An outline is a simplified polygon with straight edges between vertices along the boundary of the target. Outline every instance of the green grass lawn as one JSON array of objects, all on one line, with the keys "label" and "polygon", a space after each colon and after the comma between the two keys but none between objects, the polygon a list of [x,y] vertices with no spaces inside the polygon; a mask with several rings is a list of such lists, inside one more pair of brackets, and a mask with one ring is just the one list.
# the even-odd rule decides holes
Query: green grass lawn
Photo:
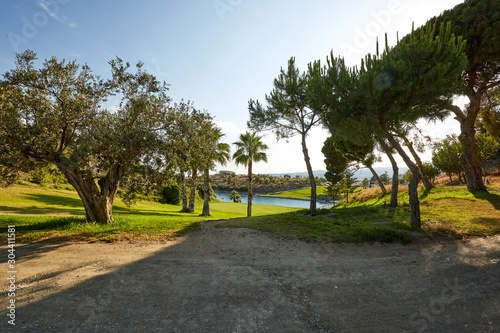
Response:
[{"label": "green grass lawn", "polygon": [[[399,195],[400,206],[396,208],[389,207],[390,195],[381,195],[362,202],[352,201],[347,205],[342,204],[330,210],[322,210],[316,217],[301,211],[249,219],[241,219],[225,222],[219,226],[226,227],[249,227],[273,233],[281,237],[294,238],[310,241],[355,242],[375,241],[388,242],[394,241],[407,242],[412,241],[412,229],[408,223],[410,216],[410,210],[407,192]],[[500,234],[500,194],[500,188],[490,188],[490,193],[470,194],[465,187],[438,187],[429,192],[420,189],[420,199],[422,226],[421,232],[429,235],[436,233],[460,238],[478,236],[484,237]]]},{"label": "green grass lawn", "polygon": [[340,209],[320,210],[318,214],[313,216],[306,210],[275,215],[232,220],[222,223],[218,227],[247,227],[271,233],[281,237],[311,241],[346,242],[410,242],[414,239],[411,235],[412,228],[408,224],[403,222],[408,216],[403,210],[393,209],[386,209],[382,207],[357,207]]},{"label": "green grass lawn", "polygon": [[[465,186],[456,186],[450,187],[437,187],[428,192],[423,188],[419,189],[420,197],[421,217],[423,229],[429,231],[450,234],[460,237],[479,236],[488,236],[495,235],[500,233],[500,187],[489,187],[489,193],[470,194],[467,190]],[[386,206],[390,200],[390,195],[386,195],[373,198],[364,202],[351,201],[348,206],[352,208],[357,207],[374,207],[379,205]],[[409,201],[408,192],[399,194],[398,200],[402,207],[397,209],[402,209],[409,211]]]},{"label": "green grass lawn", "polygon": [[[0,189],[0,229],[4,229],[11,224],[16,225],[16,237],[19,242],[30,242],[43,240],[50,241],[66,241],[70,240],[87,241],[107,241],[128,240],[133,241],[170,239],[195,229],[199,228],[200,222],[207,220],[229,219],[246,216],[246,205],[242,204],[215,202],[211,204],[212,217],[201,217],[202,202],[198,202],[196,213],[180,213],[181,207],[161,204],[155,202],[141,201],[130,207],[126,207],[118,198],[115,202],[113,209],[114,222],[107,225],[100,225],[85,222],[83,206],[76,192],[72,191],[41,187],[37,185],[13,185],[15,186]],[[273,206],[253,205],[253,215],[257,216],[290,212],[297,209]],[[0,242],[5,242],[7,234],[3,231],[0,235]]]},{"label": "green grass lawn", "polygon": [[[141,201],[131,207],[126,207],[118,198],[114,206],[114,222],[107,225],[85,223],[83,206],[75,191],[43,188],[37,185],[16,185],[5,189],[0,189],[0,229],[6,230],[7,225],[16,224],[16,237],[19,242],[49,241],[54,242],[64,241],[109,242],[122,240],[135,241],[160,241],[173,238],[199,228],[203,220],[228,220],[218,226],[223,227],[246,227],[272,233],[278,236],[307,241],[351,242],[411,242],[416,231],[409,226],[410,211],[407,193],[400,193],[399,200],[400,206],[396,208],[388,207],[390,195],[374,197],[363,202],[351,201],[347,207],[343,205],[327,210],[320,210],[317,215],[312,215],[306,210],[272,206],[253,205],[253,218],[246,218],[246,205],[240,204],[215,202],[211,204],[213,217],[199,217],[202,205],[199,201],[197,211],[191,214],[181,213],[179,206],[163,205],[155,202]],[[500,188],[491,188],[490,193],[470,194],[465,187],[438,187],[429,192],[420,191],[422,226],[423,234],[439,233],[457,237],[486,236],[500,234]],[[0,242],[5,243],[7,232],[0,232]]]},{"label": "green grass lawn", "polygon": [[[305,189],[291,191],[275,192],[277,193],[268,194],[268,196],[284,197],[302,199],[310,199],[311,197],[311,191],[310,187]],[[326,187],[324,186],[321,186],[317,187],[317,193],[318,195],[322,195],[326,189]]]}]

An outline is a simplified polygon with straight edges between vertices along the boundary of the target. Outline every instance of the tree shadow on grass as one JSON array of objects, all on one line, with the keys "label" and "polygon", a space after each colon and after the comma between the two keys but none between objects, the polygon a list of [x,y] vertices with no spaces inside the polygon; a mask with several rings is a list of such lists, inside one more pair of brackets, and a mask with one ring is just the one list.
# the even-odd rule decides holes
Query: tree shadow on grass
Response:
[{"label": "tree shadow on grass", "polygon": [[493,206],[495,210],[500,210],[500,195],[494,193],[484,192],[480,192],[476,193],[473,193],[473,195],[476,199],[485,200],[487,201]]},{"label": "tree shadow on grass", "polygon": [[74,207],[83,208],[83,204],[80,198],[76,198],[70,197],[51,194],[39,194],[29,193],[24,195],[28,199],[50,206],[58,205],[68,207]]},{"label": "tree shadow on grass", "polygon": [[85,217],[56,217],[47,221],[39,222],[31,224],[24,225],[20,225],[16,227],[16,231],[21,232],[38,231],[63,229],[74,223],[82,224],[86,222]]},{"label": "tree shadow on grass", "polygon": [[[473,224],[477,224],[484,228],[488,229],[488,233],[492,235],[496,234],[500,232],[500,217],[496,218],[484,217],[477,217],[479,218],[474,218],[469,221]],[[484,236],[484,231],[481,231],[480,236]]]}]

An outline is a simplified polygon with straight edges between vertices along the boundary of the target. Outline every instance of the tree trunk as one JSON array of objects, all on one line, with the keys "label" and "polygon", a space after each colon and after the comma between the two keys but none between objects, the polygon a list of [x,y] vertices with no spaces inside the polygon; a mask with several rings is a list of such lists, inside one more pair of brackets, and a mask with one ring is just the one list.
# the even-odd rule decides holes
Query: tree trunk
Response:
[{"label": "tree trunk", "polygon": [[459,135],[459,139],[462,144],[464,151],[460,159],[462,165],[464,169],[467,188],[471,193],[486,191],[486,188],[482,180],[481,165],[475,142],[475,122],[480,109],[481,93],[471,93],[469,97],[470,102],[467,108],[467,116],[462,112],[459,107],[455,107],[451,110],[456,114],[456,118],[460,123],[461,134]]},{"label": "tree trunk", "polygon": [[209,173],[209,169],[205,169],[204,172],[204,201],[202,215],[205,216],[211,216],[210,206],[211,194],[210,180]]},{"label": "tree trunk", "polygon": [[392,183],[391,194],[390,206],[393,207],[397,207],[398,205],[398,198],[399,176],[399,169],[396,161],[389,148],[384,140],[381,140],[380,143],[381,146],[383,151],[385,152],[389,159],[391,163],[393,171]]},{"label": "tree trunk", "polygon": [[382,191],[382,192],[384,195],[387,194],[387,191],[384,185],[379,176],[373,168],[372,166],[367,166],[372,173],[378,184]]},{"label": "tree trunk", "polygon": [[181,182],[181,197],[183,206],[182,211],[183,212],[189,212],[186,185],[185,173],[181,170],[180,174]]},{"label": "tree trunk", "polygon": [[190,186],[190,190],[189,205],[188,211],[191,213],[195,211],[196,194],[198,182],[197,168],[194,168],[192,171]]},{"label": "tree trunk", "polygon": [[111,165],[107,175],[99,180],[97,185],[93,177],[86,177],[76,170],[69,170],[61,163],[56,163],[56,165],[65,176],[70,184],[74,187],[82,201],[85,209],[87,221],[102,224],[108,224],[114,221],[112,214],[112,208],[119,184],[124,172],[123,167],[120,163],[115,163]]},{"label": "tree trunk", "polygon": [[452,175],[453,174],[449,173],[448,174],[450,181],[450,183],[453,182]]},{"label": "tree trunk", "polygon": [[311,188],[311,192],[310,209],[311,213],[315,213],[317,208],[316,205],[317,197],[317,193],[315,177],[312,168],[308,151],[306,144],[306,138],[305,134],[301,134],[302,140],[302,149],[308,173],[309,180]]},{"label": "tree trunk", "polygon": [[[251,217],[252,215],[252,203],[253,199],[252,186],[252,158],[249,158],[248,165],[248,196],[247,213],[247,217]],[[251,154],[248,155],[251,156]]]},{"label": "tree trunk", "polygon": [[481,169],[482,169],[482,173],[484,178],[484,184],[487,185],[488,185],[489,181],[488,182],[486,170],[483,166]]},{"label": "tree trunk", "polygon": [[413,175],[411,180],[409,184],[409,202],[411,210],[411,216],[410,223],[413,227],[420,228],[421,224],[420,211],[418,195],[418,185],[421,179],[421,176],[418,167],[409,157],[399,143],[395,140],[393,136],[387,133],[387,138],[391,144],[396,150],[403,159],[406,164],[411,171]]},{"label": "tree trunk", "polygon": [[403,137],[405,144],[414,158],[417,165],[420,171],[422,177],[422,181],[424,185],[427,190],[431,190],[434,186],[430,181],[428,177],[423,164],[420,158],[415,150],[413,146],[413,143],[409,141],[406,137]]}]

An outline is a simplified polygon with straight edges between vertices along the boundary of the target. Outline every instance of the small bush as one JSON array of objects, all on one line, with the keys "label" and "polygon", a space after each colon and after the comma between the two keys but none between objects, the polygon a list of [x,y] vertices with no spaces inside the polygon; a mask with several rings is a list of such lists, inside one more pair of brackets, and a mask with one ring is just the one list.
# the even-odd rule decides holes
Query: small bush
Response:
[{"label": "small bush", "polygon": [[38,168],[38,169],[31,171],[29,175],[29,180],[30,182],[38,184],[44,187],[50,184],[51,180],[51,178],[50,174],[47,170],[46,168]]},{"label": "small bush", "polygon": [[56,189],[63,190],[76,191],[74,187],[70,185],[54,185],[53,188]]},{"label": "small bush", "polygon": [[36,169],[30,172],[28,178],[30,182],[38,184],[44,187],[50,184],[63,184],[67,183],[67,181],[63,174],[54,166],[50,165],[48,166],[43,166]]},{"label": "small bush", "polygon": [[164,187],[162,192],[163,198],[162,203],[165,202],[163,203],[174,205],[180,205],[181,201],[181,190],[179,186],[177,185],[169,185],[171,186],[166,186]]}]

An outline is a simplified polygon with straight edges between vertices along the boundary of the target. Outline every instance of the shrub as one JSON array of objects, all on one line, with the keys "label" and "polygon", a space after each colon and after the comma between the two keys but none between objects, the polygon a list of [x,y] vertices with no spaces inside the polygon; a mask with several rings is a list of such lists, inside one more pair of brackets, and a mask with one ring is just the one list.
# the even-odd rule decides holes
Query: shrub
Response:
[{"label": "shrub", "polygon": [[162,192],[163,198],[163,202],[167,204],[176,205],[180,205],[181,201],[181,190],[179,186],[177,185],[169,185],[171,186],[166,186],[164,187]]},{"label": "shrub", "polygon": [[63,174],[54,166],[50,165],[51,166],[45,166],[39,167],[29,173],[28,179],[30,182],[38,184],[44,187],[52,183],[57,185],[58,184],[66,184],[67,181]]},{"label": "shrub", "polygon": [[32,171],[31,171],[28,178],[30,182],[38,184],[45,187],[46,186],[51,183],[51,178],[50,174],[47,170],[46,168],[38,168]]}]

